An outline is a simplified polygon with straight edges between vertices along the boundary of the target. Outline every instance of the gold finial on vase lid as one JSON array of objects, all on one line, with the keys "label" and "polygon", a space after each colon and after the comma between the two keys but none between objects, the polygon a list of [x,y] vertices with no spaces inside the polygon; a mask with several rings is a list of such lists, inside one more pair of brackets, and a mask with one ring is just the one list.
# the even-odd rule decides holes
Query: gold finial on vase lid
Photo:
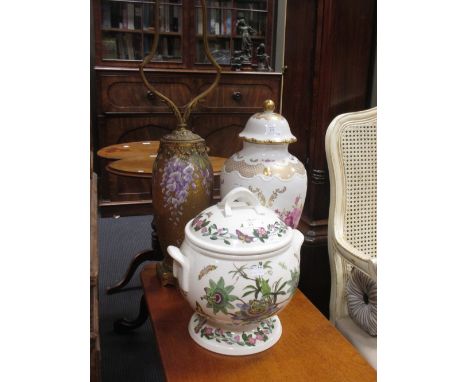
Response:
[{"label": "gold finial on vase lid", "polygon": [[273,100],[269,99],[264,101],[263,106],[265,112],[268,111],[269,111],[273,112],[275,108],[275,104]]}]

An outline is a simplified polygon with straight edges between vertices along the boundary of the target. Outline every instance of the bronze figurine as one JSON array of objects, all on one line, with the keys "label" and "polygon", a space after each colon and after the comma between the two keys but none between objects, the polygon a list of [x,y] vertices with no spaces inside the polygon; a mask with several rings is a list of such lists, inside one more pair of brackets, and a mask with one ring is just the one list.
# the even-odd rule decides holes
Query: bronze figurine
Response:
[{"label": "bronze figurine", "polygon": [[232,69],[236,71],[240,71],[243,61],[242,55],[242,51],[238,50],[236,50],[233,52],[233,56],[231,60],[231,65]]},{"label": "bronze figurine", "polygon": [[268,72],[272,71],[272,69],[270,65],[270,59],[269,55],[266,54],[265,45],[264,43],[260,43],[256,50],[257,62],[257,70],[260,71],[268,71]]},{"label": "bronze figurine", "polygon": [[242,37],[242,46],[241,44],[242,56],[243,62],[250,62],[252,55],[252,42],[251,35],[256,34],[256,30],[247,24],[245,17],[241,16],[236,23],[236,28],[238,32]]}]

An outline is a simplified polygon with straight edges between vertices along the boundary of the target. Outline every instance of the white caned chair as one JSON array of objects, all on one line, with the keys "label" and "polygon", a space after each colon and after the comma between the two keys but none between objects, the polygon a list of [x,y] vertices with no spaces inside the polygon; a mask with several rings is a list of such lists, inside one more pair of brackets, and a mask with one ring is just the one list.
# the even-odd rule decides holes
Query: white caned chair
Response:
[{"label": "white caned chair", "polygon": [[[377,141],[376,137],[377,121],[377,108],[339,115],[331,123],[326,133],[325,146],[330,178],[330,205],[328,227],[328,246],[331,274],[330,320],[355,347],[372,366],[377,370],[377,338],[369,335],[348,315],[347,294],[347,285],[352,268],[356,268],[369,276],[372,282],[377,282],[377,242],[376,238],[377,182]],[[377,302],[375,286],[375,314]]]}]

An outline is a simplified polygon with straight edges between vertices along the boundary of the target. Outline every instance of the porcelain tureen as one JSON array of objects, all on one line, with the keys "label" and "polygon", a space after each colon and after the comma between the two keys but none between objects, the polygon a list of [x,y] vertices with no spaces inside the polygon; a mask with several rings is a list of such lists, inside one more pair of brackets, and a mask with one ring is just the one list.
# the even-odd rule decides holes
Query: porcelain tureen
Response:
[{"label": "porcelain tureen", "polygon": [[168,253],[174,260],[174,275],[177,279],[182,293],[195,311],[189,323],[189,333],[193,340],[206,349],[222,354],[233,355],[245,355],[263,351],[274,345],[280,339],[282,328],[277,313],[283,309],[293,296],[299,280],[300,250],[304,237],[299,231],[288,226],[271,210],[261,205],[256,196],[246,188],[238,187],[227,194],[221,202],[208,208],[185,225],[185,238],[180,248],[169,246]]}]

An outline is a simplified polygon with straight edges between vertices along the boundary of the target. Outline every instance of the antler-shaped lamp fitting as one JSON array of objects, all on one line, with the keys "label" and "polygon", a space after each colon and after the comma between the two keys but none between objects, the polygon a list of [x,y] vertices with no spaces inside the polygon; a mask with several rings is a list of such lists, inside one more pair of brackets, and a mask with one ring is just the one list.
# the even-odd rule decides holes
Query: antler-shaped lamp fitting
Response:
[{"label": "antler-shaped lamp fitting", "polygon": [[220,66],[213,57],[209,49],[207,37],[207,13],[205,0],[201,0],[202,8],[203,32],[203,37],[204,51],[210,61],[214,66],[216,70],[216,76],[214,82],[204,91],[192,99],[187,105],[183,113],[172,100],[157,90],[155,88],[148,80],[145,74],[144,69],[147,64],[150,63],[156,53],[159,40],[159,25],[157,25],[159,18],[159,0],[155,0],[154,11],[154,18],[155,22],[154,33],[154,37],[151,49],[149,53],[142,62],[139,67],[140,74],[144,83],[148,89],[159,97],[162,101],[168,105],[176,117],[178,124],[178,128],[186,128],[192,109],[195,108],[199,101],[213,91],[219,82],[221,72],[221,68]]}]

